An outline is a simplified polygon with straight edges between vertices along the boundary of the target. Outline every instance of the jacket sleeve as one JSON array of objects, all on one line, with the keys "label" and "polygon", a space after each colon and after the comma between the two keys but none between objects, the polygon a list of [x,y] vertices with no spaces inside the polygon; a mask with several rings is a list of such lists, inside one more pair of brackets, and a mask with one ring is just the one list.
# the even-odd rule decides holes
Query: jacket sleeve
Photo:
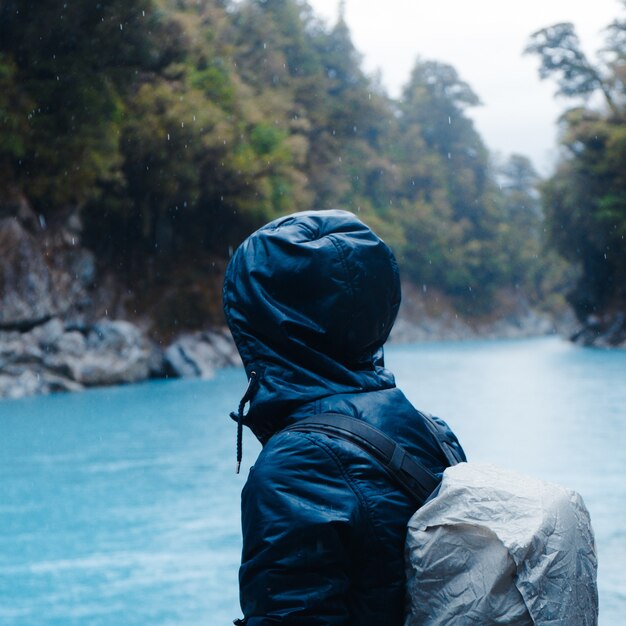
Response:
[{"label": "jacket sleeve", "polygon": [[319,438],[301,433],[285,433],[275,437],[264,449],[250,475],[242,494],[243,553],[240,574],[240,598],[247,626],[264,626],[272,624],[288,624],[292,626],[348,626],[349,610],[347,603],[350,563],[350,522],[358,503],[339,462]]}]

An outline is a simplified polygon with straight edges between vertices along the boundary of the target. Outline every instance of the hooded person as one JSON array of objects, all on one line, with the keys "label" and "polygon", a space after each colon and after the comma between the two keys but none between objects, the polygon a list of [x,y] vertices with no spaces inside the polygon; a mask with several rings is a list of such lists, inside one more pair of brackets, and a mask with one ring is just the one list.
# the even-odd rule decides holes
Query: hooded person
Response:
[{"label": "hooded person", "polygon": [[[401,300],[398,266],[390,248],[350,211],[304,211],[273,221],[252,234],[235,252],[226,271],[223,295],[226,318],[250,381],[237,413],[232,415],[239,423],[237,455],[241,461],[241,425],[248,426],[264,446],[242,491],[243,552],[240,573],[240,598],[246,626],[285,624],[293,626],[400,626],[403,622],[405,601],[404,544],[408,519],[423,502],[416,502],[372,456],[352,442],[317,432],[284,431],[286,427],[312,416],[326,414],[344,415],[364,421],[391,437],[439,477],[449,464],[423,416],[395,386],[394,376],[384,366],[383,347],[396,317]],[[455,436],[443,425],[460,456],[465,457]]]}]

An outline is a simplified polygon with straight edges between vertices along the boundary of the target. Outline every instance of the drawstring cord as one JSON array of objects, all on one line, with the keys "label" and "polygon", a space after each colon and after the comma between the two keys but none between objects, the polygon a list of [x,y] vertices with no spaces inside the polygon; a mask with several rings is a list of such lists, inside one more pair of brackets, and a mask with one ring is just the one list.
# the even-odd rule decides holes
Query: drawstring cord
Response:
[{"label": "drawstring cord", "polygon": [[237,413],[231,412],[230,417],[237,422],[236,464],[236,473],[240,474],[240,469],[242,457],[242,444],[243,422],[245,405],[249,402],[256,388],[257,381],[256,372],[252,371],[249,378],[247,387],[239,404]]}]

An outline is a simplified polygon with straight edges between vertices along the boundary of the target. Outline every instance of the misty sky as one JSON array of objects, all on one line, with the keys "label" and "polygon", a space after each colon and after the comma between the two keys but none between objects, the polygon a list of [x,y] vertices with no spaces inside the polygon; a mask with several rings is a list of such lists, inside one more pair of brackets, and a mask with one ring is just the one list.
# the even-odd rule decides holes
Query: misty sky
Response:
[{"label": "misty sky", "polygon": [[[364,67],[369,73],[381,69],[383,83],[391,95],[398,96],[417,57],[441,61],[453,65],[479,96],[484,105],[470,112],[480,133],[490,149],[506,154],[515,152],[530,156],[541,174],[548,174],[556,157],[556,119],[572,101],[554,98],[555,83],[537,79],[538,58],[521,55],[530,34],[541,28],[558,22],[569,21],[575,24],[585,50],[593,59],[603,40],[602,29],[617,17],[626,13],[619,0],[527,0],[513,3],[499,0],[386,0],[377,3],[366,0],[346,0],[346,17],[356,47],[364,56]],[[333,22],[337,17],[339,0],[308,0],[318,15]]]}]

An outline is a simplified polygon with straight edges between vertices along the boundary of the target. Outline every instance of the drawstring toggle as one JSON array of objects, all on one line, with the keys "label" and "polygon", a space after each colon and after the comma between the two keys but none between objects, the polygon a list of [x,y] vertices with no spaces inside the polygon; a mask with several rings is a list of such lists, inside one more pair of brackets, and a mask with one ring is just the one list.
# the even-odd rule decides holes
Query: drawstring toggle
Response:
[{"label": "drawstring toggle", "polygon": [[239,475],[242,457],[242,440],[243,422],[245,405],[250,401],[252,396],[256,389],[257,383],[257,375],[255,371],[251,371],[247,387],[241,400],[236,415],[233,411],[229,416],[237,422],[237,438],[236,461],[236,473]]}]

